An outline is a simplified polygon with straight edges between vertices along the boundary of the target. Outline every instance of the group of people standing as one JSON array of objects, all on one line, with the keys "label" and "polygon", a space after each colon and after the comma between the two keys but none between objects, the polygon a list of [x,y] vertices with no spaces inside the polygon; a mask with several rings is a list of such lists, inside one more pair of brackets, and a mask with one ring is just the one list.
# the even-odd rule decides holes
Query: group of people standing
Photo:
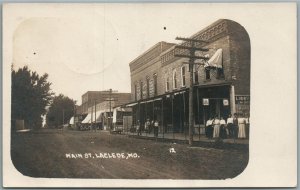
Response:
[{"label": "group of people standing", "polygon": [[249,138],[249,128],[250,124],[249,121],[249,117],[244,117],[244,114],[237,115],[239,114],[235,113],[233,117],[230,113],[227,119],[227,121],[221,117],[215,116],[217,117],[212,118],[212,117],[208,119],[206,123],[205,130],[206,137],[210,139],[213,138],[223,138],[221,139],[230,138]]},{"label": "group of people standing", "polygon": [[158,120],[154,120],[150,121],[149,117],[145,122],[144,127],[142,127],[138,119],[137,131],[138,135],[141,135],[142,131],[144,131],[149,134],[153,131],[155,137],[158,137],[159,126],[159,122]]}]

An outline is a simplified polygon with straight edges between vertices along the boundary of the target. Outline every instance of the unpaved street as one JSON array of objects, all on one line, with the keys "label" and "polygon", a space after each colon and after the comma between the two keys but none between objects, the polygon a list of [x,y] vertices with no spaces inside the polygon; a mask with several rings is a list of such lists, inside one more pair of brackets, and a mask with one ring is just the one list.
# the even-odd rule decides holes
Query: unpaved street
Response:
[{"label": "unpaved street", "polygon": [[157,142],[153,140],[138,139],[121,135],[115,135],[102,131],[93,132],[89,131],[61,131],[54,129],[43,129],[39,131],[20,133],[12,133],[12,141],[11,154],[14,165],[19,171],[25,175],[35,177],[60,178],[95,178],[118,179],[218,179],[233,178],[242,172],[246,166],[248,161],[248,150],[220,149],[216,149],[204,147],[188,147],[188,145],[169,142]]}]

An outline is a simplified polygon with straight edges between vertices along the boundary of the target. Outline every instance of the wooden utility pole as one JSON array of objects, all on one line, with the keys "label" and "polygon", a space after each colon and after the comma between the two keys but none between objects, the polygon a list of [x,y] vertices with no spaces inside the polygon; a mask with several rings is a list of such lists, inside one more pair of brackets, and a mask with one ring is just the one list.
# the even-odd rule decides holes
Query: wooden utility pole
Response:
[{"label": "wooden utility pole", "polygon": [[[105,99],[107,100],[104,101],[109,101],[109,114],[108,123],[110,132],[111,134],[112,124],[112,118],[113,114],[111,113],[112,111],[112,101],[118,101],[118,99],[116,98],[112,98],[112,94],[113,90],[111,89],[108,90],[109,94],[109,97]],[[118,91],[113,91],[116,92]]]},{"label": "wooden utility pole", "polygon": [[202,40],[198,40],[189,38],[176,37],[176,40],[181,40],[189,43],[186,44],[188,45],[179,45],[175,46],[175,48],[180,49],[184,49],[189,54],[174,54],[175,57],[178,57],[189,58],[189,63],[188,61],[189,67],[190,77],[189,96],[189,145],[191,146],[193,143],[193,135],[194,121],[193,102],[193,73],[194,65],[199,63],[195,63],[195,60],[198,59],[206,60],[210,58],[208,58],[203,56],[197,56],[195,55],[196,51],[208,51],[209,49],[198,47],[197,48],[197,44],[202,43],[209,43],[207,42]]}]

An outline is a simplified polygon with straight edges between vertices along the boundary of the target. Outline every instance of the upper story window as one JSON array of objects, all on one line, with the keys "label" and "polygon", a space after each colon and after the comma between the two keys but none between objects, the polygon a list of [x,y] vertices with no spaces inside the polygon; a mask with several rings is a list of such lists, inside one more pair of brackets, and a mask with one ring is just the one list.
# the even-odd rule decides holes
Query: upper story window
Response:
[{"label": "upper story window", "polygon": [[148,99],[150,96],[150,79],[148,75],[146,78],[146,93]]},{"label": "upper story window", "polygon": [[187,67],[183,66],[181,68],[181,83],[182,87],[186,86],[186,79],[185,81],[186,75],[186,68]]},{"label": "upper story window", "polygon": [[224,79],[224,72],[223,68],[217,68],[217,79]]},{"label": "upper story window", "polygon": [[134,98],[136,102],[137,99],[137,84],[134,84]]},{"label": "upper story window", "polygon": [[176,74],[177,76],[176,71],[174,68],[173,73],[173,89],[177,89],[177,77]]},{"label": "upper story window", "polygon": [[210,80],[210,69],[205,69],[206,79],[206,80]]},{"label": "upper story window", "polygon": [[166,80],[166,92],[168,92],[170,90],[169,77],[167,77]]},{"label": "upper story window", "polygon": [[194,74],[194,80],[195,84],[198,84],[199,82],[199,78],[198,71],[195,71]]},{"label": "upper story window", "polygon": [[144,82],[140,81],[140,99],[143,99],[143,83]]},{"label": "upper story window", "polygon": [[153,83],[154,87],[153,85],[154,89],[153,88],[154,91],[154,96],[158,95],[157,94],[157,75],[155,72],[153,75]]}]

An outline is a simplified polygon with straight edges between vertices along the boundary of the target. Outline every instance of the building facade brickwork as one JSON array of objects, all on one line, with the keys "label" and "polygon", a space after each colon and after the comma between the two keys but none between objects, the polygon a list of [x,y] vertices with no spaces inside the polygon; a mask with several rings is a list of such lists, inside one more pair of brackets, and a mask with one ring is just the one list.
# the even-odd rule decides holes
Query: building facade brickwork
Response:
[{"label": "building facade brickwork", "polygon": [[110,97],[115,100],[115,105],[119,105],[124,104],[129,102],[131,98],[131,94],[129,93],[124,93],[112,92],[111,96],[109,91],[89,91],[82,95],[82,99],[81,112],[83,114],[88,114],[88,112],[89,108],[95,105],[96,102],[96,104],[107,101]]},{"label": "building facade brickwork", "polygon": [[[222,62],[220,68],[203,67],[207,63],[201,60],[197,60],[198,65],[195,65],[193,76],[194,80],[194,96],[196,100],[194,108],[195,116],[195,124],[199,125],[203,125],[208,118],[217,115],[227,118],[228,114],[237,112],[242,113],[249,113],[250,109],[250,40],[247,32],[241,25],[231,20],[221,19],[191,36],[192,39],[204,40],[209,43],[198,44],[198,47],[207,48],[208,52],[198,52],[197,55],[211,58],[221,50]],[[188,66],[188,59],[176,57],[175,54],[187,54],[186,50],[175,48],[175,44],[163,42],[159,42],[151,48],[129,64],[131,73],[131,101],[138,103],[133,106],[134,122],[139,121],[144,122],[146,118],[151,117],[161,120],[167,131],[168,127],[172,121],[173,130],[182,131],[188,120],[188,91],[190,74]],[[179,45],[187,46],[190,45],[187,41]],[[161,104],[153,100],[160,98]],[[206,105],[202,104],[204,100],[210,103]],[[152,106],[147,105],[152,101]]]}]

